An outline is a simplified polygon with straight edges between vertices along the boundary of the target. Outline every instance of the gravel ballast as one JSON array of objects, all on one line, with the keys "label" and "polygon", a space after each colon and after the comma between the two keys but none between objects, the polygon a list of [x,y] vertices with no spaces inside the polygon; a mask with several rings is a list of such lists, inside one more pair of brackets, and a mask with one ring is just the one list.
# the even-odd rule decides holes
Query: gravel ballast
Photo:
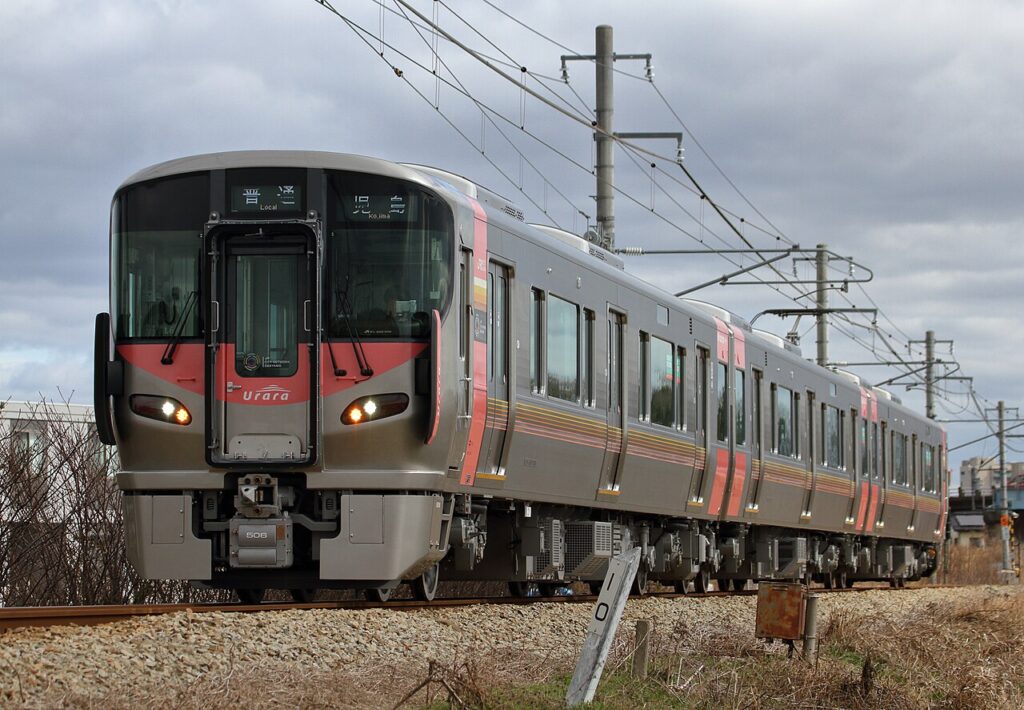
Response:
[{"label": "gravel ballast", "polygon": [[[15,704],[44,707],[67,701],[82,705],[118,697],[118,688],[130,687],[136,695],[152,698],[182,698],[195,683],[255,670],[268,677],[310,678],[337,671],[371,674],[384,667],[408,669],[409,686],[432,659],[447,665],[457,658],[529,653],[557,667],[568,667],[575,658],[592,613],[592,604],[538,603],[527,605],[490,605],[419,610],[302,610],[256,613],[184,613],[142,618],[89,627],[60,627],[15,630],[0,635],[0,705]],[[630,639],[636,619],[653,619],[658,634],[707,634],[752,637],[757,597],[742,597],[630,599],[619,633],[621,639]],[[819,628],[837,611],[892,622],[934,604],[1019,593],[1015,587],[975,587],[954,589],[930,588],[821,595]]]}]

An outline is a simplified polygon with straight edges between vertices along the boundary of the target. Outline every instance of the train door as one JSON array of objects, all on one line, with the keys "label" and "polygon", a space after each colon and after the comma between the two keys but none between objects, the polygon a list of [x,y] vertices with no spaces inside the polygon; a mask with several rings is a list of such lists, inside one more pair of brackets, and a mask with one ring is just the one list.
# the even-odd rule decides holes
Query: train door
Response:
[{"label": "train door", "polygon": [[918,506],[920,502],[919,492],[921,487],[920,454],[917,434],[913,434],[911,438],[910,449],[910,462],[909,466],[910,472],[910,484],[913,497],[913,507],[909,525],[906,532],[914,532],[916,528],[918,513]]},{"label": "train door", "polygon": [[887,489],[892,479],[891,436],[887,422],[881,421],[879,444],[881,454],[880,483],[875,493],[876,497],[873,506],[877,512],[870,524],[871,528],[878,526],[884,528],[885,510]]},{"label": "train door", "polygon": [[478,470],[486,474],[504,475],[501,462],[509,419],[509,387],[508,326],[509,322],[508,269],[502,265],[491,263],[488,268],[487,329],[487,413],[484,448]]},{"label": "train door", "polygon": [[696,416],[694,425],[697,451],[695,457],[694,470],[688,502],[697,506],[704,504],[702,492],[709,467],[709,430],[708,423],[710,412],[709,390],[710,386],[710,350],[697,343],[696,347],[697,357],[697,365],[695,375]]},{"label": "train door", "polygon": [[464,249],[461,253],[457,290],[454,296],[452,311],[458,315],[458,357],[456,390],[457,404],[456,424],[449,456],[449,475],[458,475],[466,456],[471,417],[473,376],[472,366],[473,320],[473,304],[471,293],[473,252]]},{"label": "train door", "polygon": [[731,451],[726,513],[730,517],[741,516],[744,486],[747,480],[753,434],[748,431],[748,406],[745,337],[742,330],[734,328],[731,339],[732,351],[732,422]]},{"label": "train door", "polygon": [[212,463],[312,463],[316,458],[316,435],[319,299],[317,292],[317,245],[312,235],[286,234],[269,237],[262,235],[210,235],[211,319],[208,354],[208,444]]},{"label": "train door", "polygon": [[811,519],[814,494],[816,483],[816,462],[818,454],[816,443],[815,408],[816,404],[815,395],[810,389],[806,393],[807,404],[806,411],[807,454],[806,459],[807,479],[808,483],[806,490],[803,508],[801,514],[801,520]]},{"label": "train door", "polygon": [[[852,484],[850,504],[846,520],[847,524],[860,526],[860,510],[865,507],[867,486],[865,480],[867,465],[866,449],[867,445],[867,419],[862,415],[858,416],[857,409],[851,409],[851,460],[850,471]],[[864,412],[863,398],[861,412]]]},{"label": "train door", "polygon": [[625,315],[609,308],[607,319],[607,379],[606,441],[600,481],[601,490],[612,491],[617,490],[622,450],[626,425],[624,388],[625,384],[624,369],[624,337]]},{"label": "train door", "polygon": [[752,410],[752,448],[751,479],[746,510],[750,512],[756,512],[759,508],[759,495],[764,472],[763,448],[764,438],[763,393],[763,373],[757,369],[752,370],[753,380],[751,388]]}]

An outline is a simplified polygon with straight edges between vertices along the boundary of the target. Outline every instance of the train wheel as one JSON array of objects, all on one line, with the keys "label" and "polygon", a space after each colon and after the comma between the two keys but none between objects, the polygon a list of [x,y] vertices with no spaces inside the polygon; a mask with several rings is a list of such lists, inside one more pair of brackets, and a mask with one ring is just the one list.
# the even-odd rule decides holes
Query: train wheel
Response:
[{"label": "train wheel", "polygon": [[694,589],[696,593],[701,594],[707,593],[710,589],[710,573],[706,570],[701,570],[694,579]]},{"label": "train wheel", "polygon": [[835,585],[835,572],[828,572],[823,575],[823,584],[826,589],[833,589]]},{"label": "train wheel", "polygon": [[676,581],[673,583],[674,591],[679,594],[687,594],[688,590],[688,582],[684,580],[685,581]]},{"label": "train wheel", "polygon": [[260,604],[264,598],[266,590],[262,588],[237,588],[234,590],[241,603],[246,604]]},{"label": "train wheel", "polygon": [[745,590],[747,584],[747,580],[741,579],[732,579],[733,587],[734,591],[741,591]]},{"label": "train wheel", "polygon": [[716,580],[716,582],[719,591],[724,592],[728,592],[731,588],[731,580],[723,578]]},{"label": "train wheel", "polygon": [[632,584],[631,593],[640,596],[646,596],[648,589],[648,571],[645,565],[641,564],[638,568]]},{"label": "train wheel", "polygon": [[553,597],[557,595],[557,590],[565,586],[565,585],[559,582],[542,582],[537,584],[540,596],[545,597]]},{"label": "train wheel", "polygon": [[848,576],[844,576],[845,587],[849,589],[853,587],[854,585],[854,579]]},{"label": "train wheel", "polygon": [[316,598],[318,590],[314,588],[307,588],[305,589],[294,589],[290,590],[293,601],[300,603],[312,603]]},{"label": "train wheel", "polygon": [[435,563],[418,577],[411,584],[414,597],[418,600],[423,601],[431,601],[435,598],[439,582],[439,565]]},{"label": "train wheel", "polygon": [[395,588],[385,587],[381,587],[379,588],[368,588],[363,590],[365,597],[368,601],[382,603],[389,601]]},{"label": "train wheel", "polygon": [[512,597],[524,598],[529,596],[531,583],[526,581],[509,581],[509,591]]},{"label": "train wheel", "polygon": [[845,570],[840,570],[835,573],[835,588],[839,589],[852,587],[852,582],[847,578],[847,574]]}]

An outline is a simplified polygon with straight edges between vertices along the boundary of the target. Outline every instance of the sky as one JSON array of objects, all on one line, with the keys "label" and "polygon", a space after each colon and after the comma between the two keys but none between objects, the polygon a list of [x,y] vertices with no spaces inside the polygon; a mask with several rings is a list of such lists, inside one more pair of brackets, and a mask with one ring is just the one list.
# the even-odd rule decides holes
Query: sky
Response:
[{"label": "sky", "polygon": [[[594,66],[585,60],[568,62],[569,83],[560,82],[560,54],[593,54],[595,25],[612,25],[617,53],[652,53],[653,81],[645,80],[643,61],[616,61],[614,130],[676,132],[685,124],[685,165],[712,199],[730,212],[738,229],[758,247],[824,244],[859,263],[852,279],[874,274],[870,283],[831,293],[832,305],[881,308],[876,330],[868,316],[833,317],[829,358],[840,363],[893,360],[884,340],[905,360],[919,361],[926,329],[936,332],[938,356],[972,378],[976,401],[962,379],[940,383],[939,419],[978,419],[978,408],[1023,405],[1021,308],[1024,303],[1024,139],[1024,6],[1010,2],[652,2],[408,1],[466,44],[579,118],[594,108]],[[107,235],[111,194],[127,176],[148,165],[184,155],[239,149],[307,149],[355,153],[437,166],[466,176],[521,204],[529,221],[555,224],[580,234],[594,218],[593,138],[589,129],[526,93],[448,41],[412,27],[399,4],[336,0],[335,9],[376,37],[365,40],[314,0],[3,0],[0,17],[0,398],[90,400],[94,314],[108,309]],[[656,157],[616,150],[616,244],[666,249],[737,248],[740,240],[701,202],[676,164],[672,141],[642,141]],[[738,268],[717,256],[627,257],[629,270],[670,291],[682,290]],[[712,286],[694,294],[750,319],[765,309],[798,307],[789,286]],[[987,434],[985,424],[949,423],[951,448]],[[950,453],[954,472],[962,457],[996,454],[991,438]],[[891,366],[849,367],[873,384],[899,375]],[[805,316],[798,326],[805,357],[815,356],[813,321]],[[813,279],[812,266],[788,259],[778,263],[784,276]],[[900,385],[889,389],[923,413],[923,392]],[[756,325],[784,335],[794,322],[763,315]],[[846,262],[834,262],[830,279],[850,278]],[[435,45],[441,82],[433,78]]]}]

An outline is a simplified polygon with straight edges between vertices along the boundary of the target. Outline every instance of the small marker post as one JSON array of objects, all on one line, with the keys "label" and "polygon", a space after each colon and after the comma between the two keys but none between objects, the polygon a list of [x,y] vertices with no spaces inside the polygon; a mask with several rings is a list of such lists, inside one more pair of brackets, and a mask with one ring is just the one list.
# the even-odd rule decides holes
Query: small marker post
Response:
[{"label": "small marker post", "polygon": [[603,587],[598,598],[577,665],[566,695],[566,706],[575,707],[592,701],[602,674],[605,663],[628,597],[629,592],[640,563],[640,547],[622,553],[610,560]]}]

